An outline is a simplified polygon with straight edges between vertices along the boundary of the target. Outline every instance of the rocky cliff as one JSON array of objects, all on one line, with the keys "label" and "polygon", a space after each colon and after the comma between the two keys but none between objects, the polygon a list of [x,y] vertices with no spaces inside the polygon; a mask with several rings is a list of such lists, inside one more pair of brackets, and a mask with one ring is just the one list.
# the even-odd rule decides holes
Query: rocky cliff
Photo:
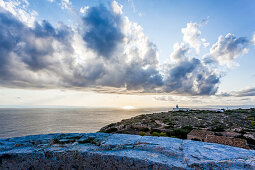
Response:
[{"label": "rocky cliff", "polygon": [[255,151],[217,144],[207,143],[202,142],[165,137],[158,137],[117,134],[93,133],[91,134],[59,134],[37,135],[4,139],[0,139],[0,169],[88,169],[205,169],[255,169]]}]

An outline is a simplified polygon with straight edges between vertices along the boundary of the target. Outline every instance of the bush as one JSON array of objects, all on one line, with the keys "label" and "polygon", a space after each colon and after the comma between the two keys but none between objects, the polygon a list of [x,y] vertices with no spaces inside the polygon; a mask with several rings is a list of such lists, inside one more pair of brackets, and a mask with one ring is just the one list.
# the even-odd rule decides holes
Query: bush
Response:
[{"label": "bush", "polygon": [[174,126],[165,126],[165,129],[169,129],[174,128]]},{"label": "bush", "polygon": [[246,138],[246,137],[242,135],[238,135],[240,136],[237,136],[237,138],[245,139],[246,140],[248,144],[253,145],[255,145],[255,140],[250,138]]},{"label": "bush", "polygon": [[172,131],[166,133],[167,136],[172,137],[174,136],[175,137],[183,139],[187,139],[187,135],[193,128],[190,126],[184,126],[184,127],[176,129],[175,129]]},{"label": "bush", "polygon": [[161,133],[161,130],[157,129],[151,129],[151,133],[150,131],[151,135],[153,132]]},{"label": "bush", "polygon": [[255,121],[251,121],[251,126],[255,126]]},{"label": "bush", "polygon": [[181,128],[184,129],[188,131],[194,130],[193,129],[193,127],[191,126],[185,126]]},{"label": "bush", "polygon": [[163,121],[163,123],[168,123],[169,121],[168,117],[167,119],[166,117]]},{"label": "bush", "polygon": [[142,131],[140,132],[139,133],[140,136],[145,136],[146,134],[146,133]]},{"label": "bush", "polygon": [[224,127],[219,126],[214,128],[211,130],[214,132],[221,132],[225,131]]},{"label": "bush", "polygon": [[158,135],[165,137],[169,137],[165,134],[167,133],[162,132]]},{"label": "bush", "polygon": [[170,126],[173,126],[177,124],[171,121],[170,120],[167,124]]},{"label": "bush", "polygon": [[147,132],[151,130],[150,129],[146,127],[146,128],[139,129],[142,130],[143,132]]},{"label": "bush", "polygon": [[106,133],[110,133],[115,132],[119,129],[115,128],[111,128],[109,129],[108,129],[104,132]]},{"label": "bush", "polygon": [[153,136],[158,136],[159,138],[160,134],[161,133],[156,132],[153,132],[152,135]]}]

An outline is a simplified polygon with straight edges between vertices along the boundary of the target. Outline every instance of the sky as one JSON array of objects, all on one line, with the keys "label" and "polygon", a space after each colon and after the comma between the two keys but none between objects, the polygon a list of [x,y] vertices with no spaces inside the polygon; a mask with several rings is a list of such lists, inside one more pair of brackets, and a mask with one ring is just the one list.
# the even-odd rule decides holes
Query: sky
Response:
[{"label": "sky", "polygon": [[254,105],[255,101],[255,10],[255,0],[210,0],[206,1],[200,0],[156,0],[106,0],[102,1],[96,0],[0,0],[0,107],[68,106],[85,107],[115,107],[119,108],[162,107],[171,107],[176,105],[188,107],[213,105],[217,106]]}]

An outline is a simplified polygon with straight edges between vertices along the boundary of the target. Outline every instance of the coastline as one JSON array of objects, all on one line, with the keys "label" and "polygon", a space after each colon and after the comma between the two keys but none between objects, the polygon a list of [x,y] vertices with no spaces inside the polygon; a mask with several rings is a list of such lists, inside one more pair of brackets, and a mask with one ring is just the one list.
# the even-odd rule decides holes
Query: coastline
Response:
[{"label": "coastline", "polygon": [[[214,110],[201,110],[179,111],[172,111],[140,115],[114,123],[108,125],[100,129],[100,132],[110,133],[131,134],[145,136],[158,136],[171,137],[183,139],[187,139],[189,134],[193,136],[189,138],[196,140],[229,145],[234,146],[239,146],[248,149],[248,148],[255,149],[255,111],[254,107],[249,109],[244,109],[222,110],[222,112],[217,112]],[[194,130],[196,130],[196,135],[194,135]],[[210,141],[208,139],[210,135]],[[207,138],[207,134],[209,135]]]}]

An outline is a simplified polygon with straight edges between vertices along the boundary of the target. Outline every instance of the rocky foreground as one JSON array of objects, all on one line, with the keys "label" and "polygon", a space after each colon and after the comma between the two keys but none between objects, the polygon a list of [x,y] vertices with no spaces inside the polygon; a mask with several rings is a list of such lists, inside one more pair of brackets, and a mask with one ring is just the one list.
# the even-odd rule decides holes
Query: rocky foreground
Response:
[{"label": "rocky foreground", "polygon": [[39,135],[20,137],[5,139],[0,139],[0,169],[213,169],[255,169],[255,151],[217,144],[166,137],[157,137],[120,134],[93,133],[91,134],[57,134]]}]

